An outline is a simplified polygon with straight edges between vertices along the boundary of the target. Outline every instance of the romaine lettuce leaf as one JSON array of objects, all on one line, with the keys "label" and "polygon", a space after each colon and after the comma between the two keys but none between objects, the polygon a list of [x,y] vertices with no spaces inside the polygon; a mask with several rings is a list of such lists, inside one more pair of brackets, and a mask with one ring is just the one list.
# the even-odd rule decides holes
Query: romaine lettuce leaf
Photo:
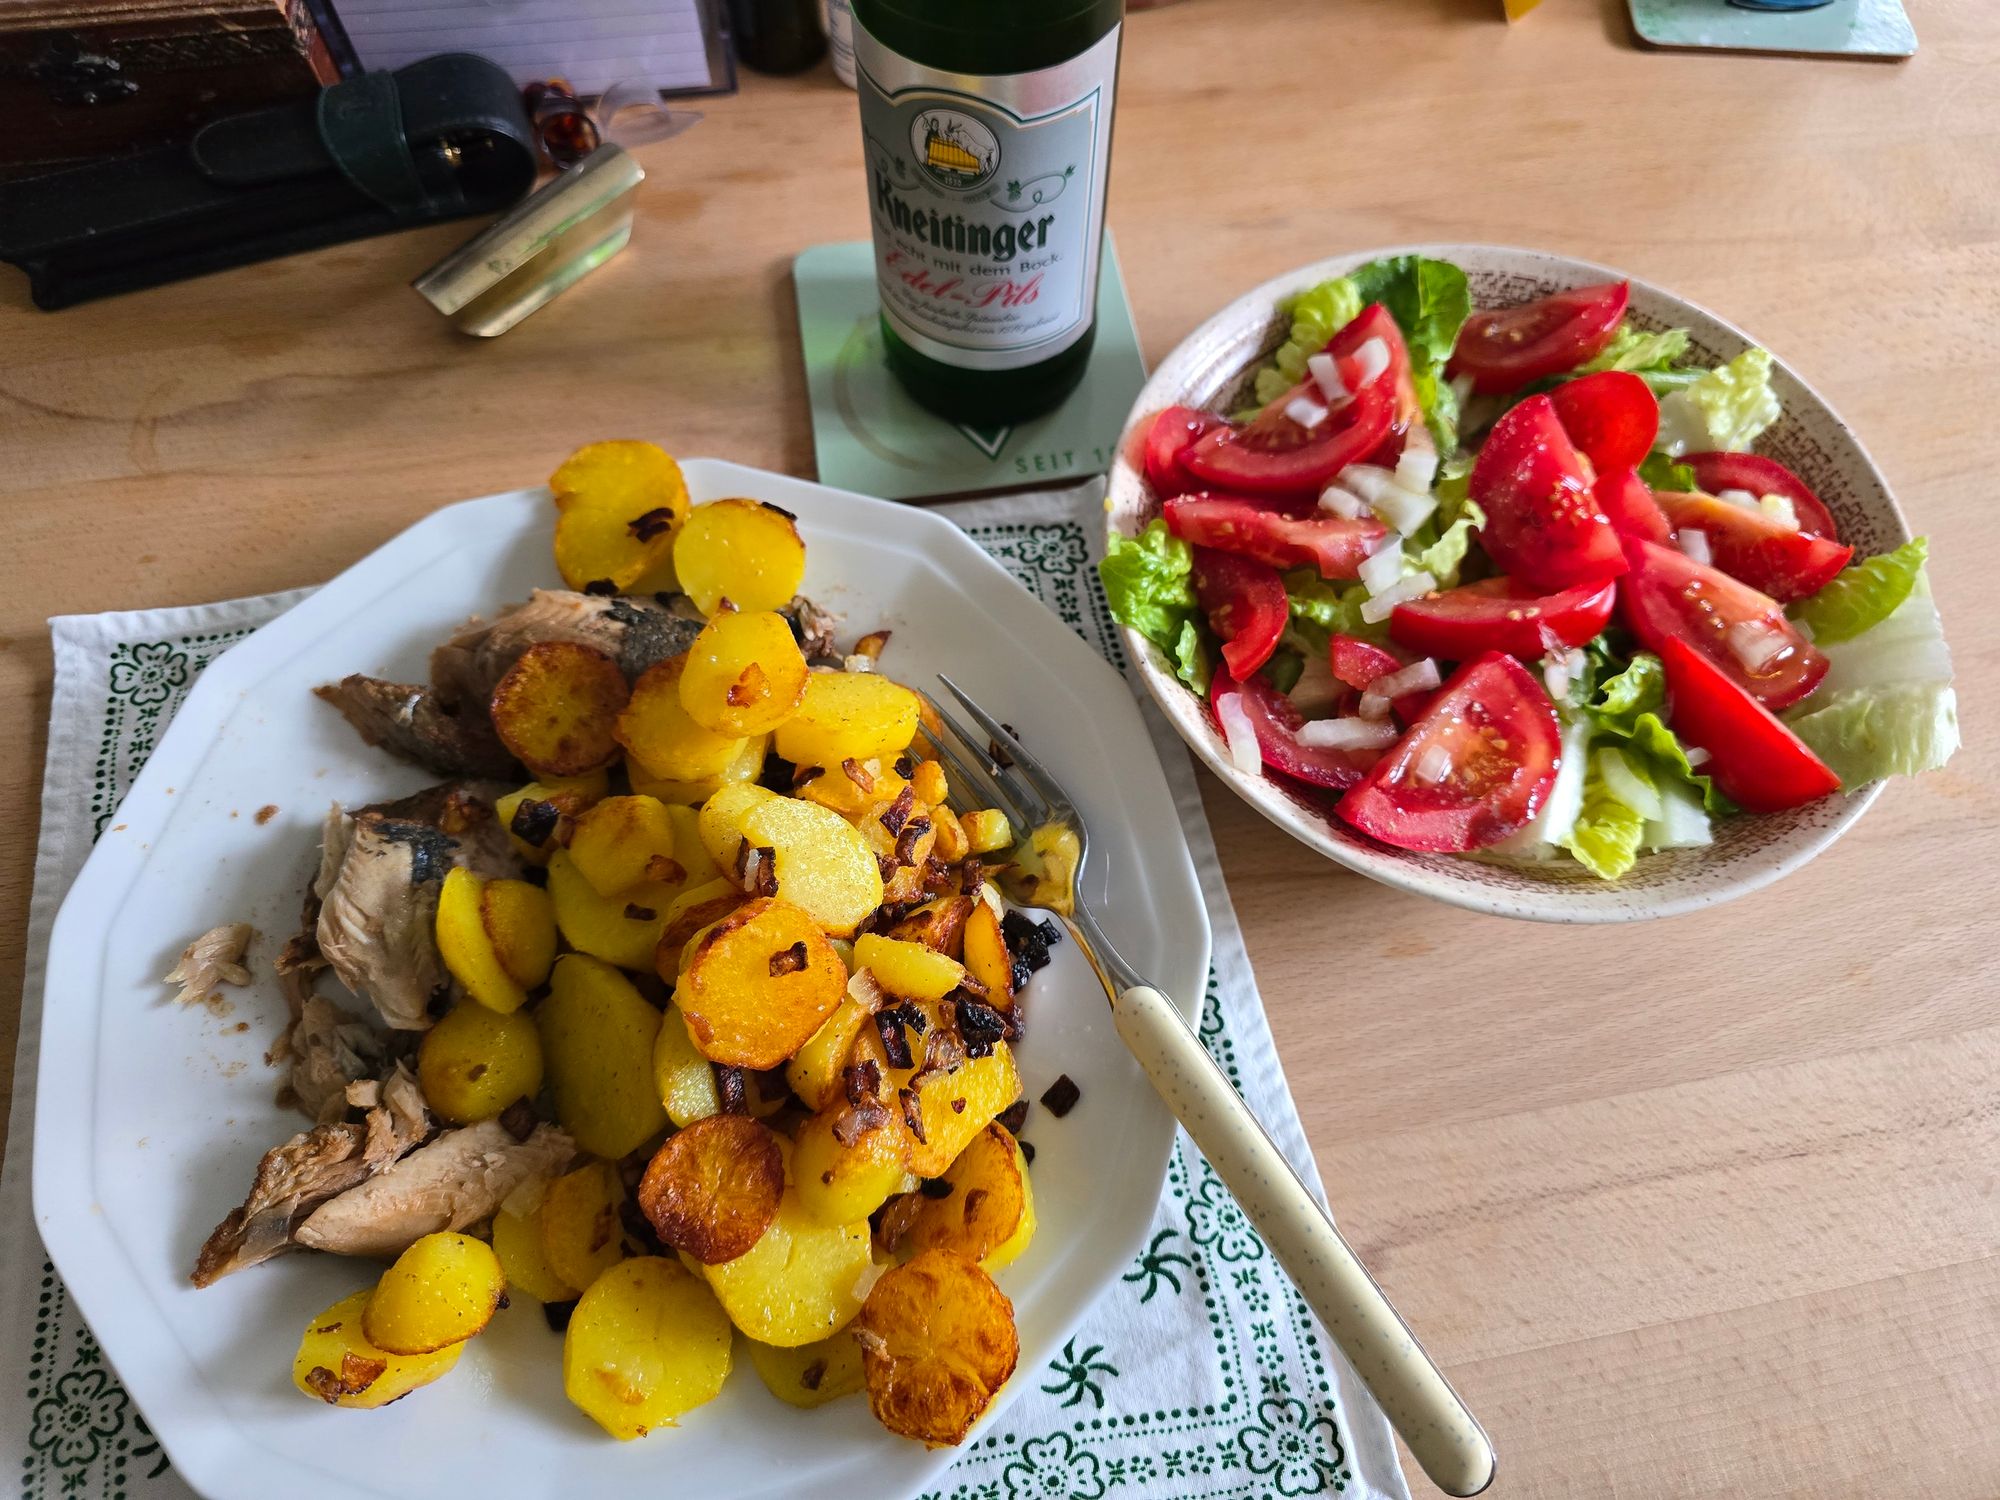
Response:
[{"label": "romaine lettuce leaf", "polygon": [[1707,372],[1684,387],[1670,392],[1660,400],[1660,426],[1654,447],[1675,459],[1686,453],[1717,450],[1744,451],[1781,416],[1781,407],[1769,381],[1773,358],[1762,349],[1752,348],[1728,363]]},{"label": "romaine lettuce leaf", "polygon": [[1414,549],[1405,544],[1404,573],[1427,572],[1434,578],[1440,590],[1455,588],[1458,584],[1461,569],[1473,540],[1473,533],[1485,524],[1484,511],[1468,498],[1460,508],[1458,516],[1435,540]]},{"label": "romaine lettuce leaf", "polygon": [[[1584,777],[1581,808],[1561,845],[1591,872],[1605,880],[1618,879],[1634,865],[1647,822],[1641,812],[1620,799],[1605,778],[1597,755],[1592,756]],[[1632,774],[1651,785],[1646,772],[1625,758]]]},{"label": "romaine lettuce leaf", "polygon": [[1692,466],[1675,462],[1664,453],[1656,452],[1649,454],[1641,463],[1637,471],[1640,479],[1651,489],[1657,492],[1665,491],[1694,492],[1698,487]]},{"label": "romaine lettuce leaf", "polygon": [[1628,319],[1619,325],[1610,343],[1598,354],[1571,373],[1575,376],[1606,371],[1623,371],[1644,374],[1669,372],[1689,347],[1690,337],[1688,330],[1679,327],[1652,333],[1639,329]]},{"label": "romaine lettuce leaf", "polygon": [[1178,677],[1198,692],[1205,693],[1210,679],[1205,629],[1192,584],[1192,547],[1170,534],[1161,520],[1155,519],[1135,538],[1112,534],[1098,570],[1113,617],[1155,642],[1174,662]]},{"label": "romaine lettuce leaf", "polygon": [[1661,715],[1665,700],[1664,669],[1659,657],[1648,651],[1635,652],[1624,671],[1601,679],[1584,710],[1602,730],[1621,741],[1654,777],[1670,776],[1698,790],[1708,811],[1719,815],[1736,811],[1732,803],[1689,763],[1685,748]]},{"label": "romaine lettuce leaf", "polygon": [[1377,640],[1387,639],[1387,624],[1371,624],[1363,619],[1359,610],[1368,597],[1365,588],[1357,583],[1341,585],[1324,581],[1313,569],[1301,569],[1283,574],[1289,609],[1288,635],[1298,635],[1307,654],[1323,653],[1333,632]]},{"label": "romaine lettuce leaf", "polygon": [[1292,321],[1289,340],[1276,351],[1272,365],[1258,372],[1253,386],[1257,404],[1267,404],[1307,377],[1306,359],[1322,350],[1335,332],[1359,314],[1368,299],[1363,298],[1351,277],[1340,277],[1321,283],[1290,298],[1279,310]]},{"label": "romaine lettuce leaf", "polygon": [[1170,652],[1174,662],[1177,677],[1199,695],[1207,697],[1212,679],[1212,664],[1203,628],[1191,618],[1182,622]]},{"label": "romaine lettuce leaf", "polygon": [[1927,538],[1918,537],[1891,552],[1850,565],[1813,595],[1792,606],[1791,617],[1809,627],[1815,642],[1822,645],[1850,640],[1886,620],[1910,597],[1927,558]]}]

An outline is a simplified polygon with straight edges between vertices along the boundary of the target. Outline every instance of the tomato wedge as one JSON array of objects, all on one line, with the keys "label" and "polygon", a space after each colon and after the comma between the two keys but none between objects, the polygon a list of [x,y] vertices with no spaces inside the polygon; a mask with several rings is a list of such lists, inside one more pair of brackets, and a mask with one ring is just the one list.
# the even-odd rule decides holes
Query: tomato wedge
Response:
[{"label": "tomato wedge", "polygon": [[1397,644],[1420,654],[1461,662],[1485,652],[1500,652],[1526,659],[1545,655],[1552,645],[1581,646],[1602,632],[1611,615],[1619,587],[1614,580],[1544,595],[1512,578],[1497,577],[1397,605],[1391,617],[1390,634]]},{"label": "tomato wedge", "polygon": [[[1329,663],[1333,676],[1351,689],[1366,693],[1381,677],[1397,672],[1409,664],[1383,647],[1351,636],[1335,633],[1330,638]],[[1391,700],[1391,709],[1397,719],[1407,725],[1420,717],[1435,694],[1432,690],[1419,688],[1410,690]]]},{"label": "tomato wedge", "polygon": [[[1211,486],[1259,495],[1315,494],[1343,468],[1375,453],[1392,434],[1396,403],[1394,388],[1387,379],[1378,379],[1354,392],[1352,398],[1308,430],[1287,413],[1294,398],[1303,395],[1320,400],[1317,384],[1308,379],[1270,403],[1254,420],[1242,427],[1225,427],[1205,433],[1182,454],[1180,461],[1193,476]],[[1352,388],[1357,376],[1353,359],[1340,360],[1341,374]]]},{"label": "tomato wedge", "polygon": [[1762,704],[1685,641],[1670,638],[1661,654],[1665,670],[1671,726],[1684,744],[1709,753],[1702,769],[1730,799],[1751,812],[1771,812],[1799,806],[1832,793],[1841,785],[1835,773]]},{"label": "tomato wedge", "polygon": [[1549,393],[1558,416],[1573,444],[1587,457],[1598,472],[1636,468],[1649,454],[1658,432],[1659,414],[1658,400],[1642,378],[1624,371],[1603,371],[1563,383]]},{"label": "tomato wedge", "polygon": [[1434,852],[1460,852],[1497,843],[1527,824],[1544,803],[1560,764],[1560,734],[1553,706],[1541,685],[1516,659],[1495,651],[1466,664],[1444,685],[1423,717],[1341,799],[1336,813],[1359,830],[1397,848]]},{"label": "tomato wedge", "polygon": [[1661,496],[1658,504],[1675,530],[1697,530],[1707,537],[1714,566],[1783,604],[1815,593],[1840,571],[1853,555],[1853,548],[1803,530],[1791,530],[1763,512],[1701,494],[1671,493]]},{"label": "tomato wedge", "polygon": [[1617,282],[1572,289],[1510,308],[1476,313],[1464,323],[1448,371],[1470,376],[1478,393],[1508,393],[1539,379],[1569,371],[1595,356],[1610,342],[1629,302],[1629,283]]},{"label": "tomato wedge", "polygon": [[1801,530],[1838,541],[1838,534],[1831,513],[1817,495],[1795,474],[1779,462],[1757,454],[1716,451],[1686,455],[1681,461],[1693,468],[1696,484],[1711,495],[1738,488],[1759,497],[1775,494],[1790,499]]},{"label": "tomato wedge", "polygon": [[1653,493],[1632,469],[1600,474],[1592,488],[1592,495],[1614,529],[1622,536],[1631,536],[1665,545],[1671,543],[1671,528]]},{"label": "tomato wedge", "polygon": [[1587,467],[1564,431],[1549,396],[1537,394],[1503,413],[1479,453],[1470,478],[1470,494],[1487,516],[1479,536],[1483,547],[1506,572],[1547,593],[1621,574],[1627,566],[1617,534],[1592,495]]},{"label": "tomato wedge", "polygon": [[1330,515],[1292,516],[1246,497],[1198,494],[1168,498],[1161,511],[1170,532],[1188,542],[1252,558],[1280,569],[1314,567],[1328,580],[1352,579],[1386,530],[1379,522],[1368,518],[1349,520]]},{"label": "tomato wedge", "polygon": [[1370,338],[1381,338],[1389,353],[1389,365],[1385,376],[1395,397],[1392,419],[1395,425],[1405,427],[1422,419],[1422,409],[1414,384],[1408,348],[1399,326],[1384,305],[1372,303],[1335,334],[1325,349],[1340,362],[1344,378],[1349,373],[1350,363]]},{"label": "tomato wedge", "polygon": [[1181,457],[1203,434],[1228,424],[1220,415],[1185,407],[1170,407],[1159,413],[1148,427],[1142,453],[1143,473],[1156,494],[1163,498],[1184,493],[1199,486],[1182,465]]},{"label": "tomato wedge", "polygon": [[1663,655],[1668,641],[1683,639],[1770,710],[1779,712],[1809,694],[1828,670],[1828,660],[1799,634],[1773,599],[1713,567],[1700,564],[1674,548],[1628,539],[1625,544],[1632,569],[1620,591],[1620,615],[1645,647]]},{"label": "tomato wedge", "polygon": [[1353,751],[1303,745],[1298,738],[1298,730],[1306,720],[1292,702],[1257,675],[1238,680],[1225,669],[1215,671],[1211,683],[1211,703],[1221,724],[1221,704],[1231,697],[1239,702],[1253,726],[1264,765],[1300,782],[1338,790],[1354,785],[1383,752],[1374,750]]},{"label": "tomato wedge", "polygon": [[1223,639],[1222,654],[1232,675],[1246,679],[1269,659],[1283,633],[1289,611],[1284,584],[1274,566],[1215,549],[1196,546],[1193,559],[1193,581],[1196,594],[1215,632]]}]

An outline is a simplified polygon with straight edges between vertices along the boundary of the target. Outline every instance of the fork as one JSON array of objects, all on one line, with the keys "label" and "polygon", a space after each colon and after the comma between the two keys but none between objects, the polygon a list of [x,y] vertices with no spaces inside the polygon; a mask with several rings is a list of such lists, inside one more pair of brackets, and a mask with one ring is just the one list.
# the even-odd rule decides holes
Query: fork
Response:
[{"label": "fork", "polygon": [[[1322,1208],[1168,997],[1146,982],[1113,948],[1083,896],[1081,878],[1072,879],[1072,915],[1058,914],[1107,989],[1116,1030],[1160,1096],[1217,1171],[1433,1483],[1449,1496],[1474,1496],[1491,1484],[1497,1460],[1487,1436]],[[1077,878],[1089,857],[1088,828],[1055,778],[1021,745],[1018,736],[941,673],[939,680],[984,734],[976,734],[940,704],[925,698],[943,731],[928,734],[943,764],[965,788],[1008,815],[1019,838],[1050,824],[1069,829],[1078,841]]]}]

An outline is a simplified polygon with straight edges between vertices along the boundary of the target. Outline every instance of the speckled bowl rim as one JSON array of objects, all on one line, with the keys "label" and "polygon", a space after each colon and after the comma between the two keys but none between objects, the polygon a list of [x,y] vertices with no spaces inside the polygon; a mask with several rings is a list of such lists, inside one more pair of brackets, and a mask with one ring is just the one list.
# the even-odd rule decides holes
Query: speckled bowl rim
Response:
[{"label": "speckled bowl rim", "polygon": [[[1731,819],[1723,828],[1751,830],[1728,846],[1641,856],[1643,861],[1675,861],[1674,890],[1657,890],[1536,867],[1394,850],[1367,839],[1271,778],[1237,771],[1204,703],[1177,681],[1159,648],[1130,627],[1120,625],[1128,655],[1149,694],[1204,765],[1264,818],[1329,860],[1378,882],[1465,909],[1528,920],[1575,924],[1627,922],[1686,914],[1747,895],[1804,866],[1851,828],[1881,794],[1879,781],[1804,810]],[[1695,342],[1728,357],[1758,342],[1731,320],[1622,269],[1551,252],[1509,246],[1444,243],[1401,245],[1344,253],[1285,272],[1242,294],[1190,334],[1154,369],[1123,425],[1106,497],[1107,530],[1130,535],[1158,508],[1131,460],[1134,426],[1169,404],[1211,406],[1282,340],[1277,305],[1285,296],[1378,258],[1414,253],[1457,262],[1475,279],[1538,275],[1559,287],[1616,279],[1630,281],[1635,305],[1656,299],[1695,332]],[[1912,535],[1885,477],[1850,427],[1815,389],[1773,350],[1773,382],[1785,407],[1784,425],[1812,421],[1822,430],[1798,436],[1817,445],[1860,495],[1846,506],[1874,511],[1867,529],[1896,546]],[[1854,517],[1830,500],[1845,539]]]}]

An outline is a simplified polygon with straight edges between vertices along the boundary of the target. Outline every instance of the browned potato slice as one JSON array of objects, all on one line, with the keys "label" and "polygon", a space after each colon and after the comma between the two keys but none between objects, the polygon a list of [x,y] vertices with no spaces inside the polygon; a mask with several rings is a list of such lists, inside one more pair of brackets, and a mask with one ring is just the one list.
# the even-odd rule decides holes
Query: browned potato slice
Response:
[{"label": "browned potato slice", "polygon": [[940,1000],[962,984],[968,971],[957,962],[923,943],[866,933],[855,940],[854,957],[858,966],[867,969],[890,996],[931,1000]]},{"label": "browned potato slice", "polygon": [[845,1332],[796,1348],[778,1348],[745,1339],[750,1362],[769,1391],[784,1403],[803,1409],[813,1409],[841,1397],[861,1392],[865,1385],[859,1343]]},{"label": "browned potato slice", "polygon": [[714,614],[725,598],[740,611],[778,610],[795,596],[803,579],[806,551],[792,515],[776,506],[750,499],[731,498],[694,506],[674,540],[673,565],[682,588],[705,616]]},{"label": "browned potato slice", "polygon": [[957,958],[962,954],[964,927],[975,904],[974,898],[959,895],[936,898],[915,909],[889,929],[887,936],[900,940],[920,943],[948,957]]},{"label": "browned potato slice", "polygon": [[769,735],[755,735],[742,740],[738,752],[721,772],[713,776],[690,780],[652,777],[636,760],[628,758],[628,776],[635,791],[691,813],[723,788],[733,784],[754,782],[763,770],[770,744]]},{"label": "browned potato slice", "polygon": [[966,1060],[935,1071],[919,1072],[911,1081],[903,1105],[913,1138],[910,1169],[922,1178],[941,1175],[977,1134],[1020,1096],[1020,1081],[1011,1049],[1001,1040],[988,1056]]},{"label": "browned potato slice", "polygon": [[702,1280],[663,1257],[639,1257],[609,1269],[580,1298],[564,1334],[563,1363],[565,1395],[615,1437],[628,1441],[656,1427],[674,1425],[677,1417],[718,1395],[731,1367],[731,1324]]},{"label": "browned potato slice", "polygon": [[873,1268],[869,1230],[865,1222],[839,1226],[823,1224],[804,1212],[793,1190],[786,1190],[775,1219],[751,1251],[731,1261],[701,1268],[731,1321],[751,1339],[776,1347],[795,1347],[821,1340],[846,1327],[860,1309]]},{"label": "browned potato slice", "polygon": [[654,961],[656,970],[669,985],[678,983],[684,951],[694,937],[743,906],[749,898],[730,881],[718,878],[684,891],[668,905],[666,919],[655,949]]},{"label": "browned potato slice", "polygon": [[784,1187],[785,1165],[774,1133],[747,1116],[715,1114],[696,1121],[672,1135],[651,1160],[638,1190],[639,1205],[664,1243],[710,1266],[749,1252],[774,1219]]},{"label": "browned potato slice", "polygon": [[302,1393],[332,1405],[355,1408],[380,1408],[441,1377],[454,1366],[465,1346],[457,1342],[430,1353],[402,1357],[371,1344],[363,1332],[363,1318],[374,1289],[363,1289],[341,1300],[308,1323],[293,1368],[294,1383]]},{"label": "browned potato slice", "polygon": [[612,897],[642,882],[652,882],[678,889],[688,875],[676,856],[676,828],[666,805],[648,795],[607,797],[577,819],[567,850],[575,867],[601,896]]},{"label": "browned potato slice", "polygon": [[558,1277],[548,1268],[543,1236],[542,1202],[536,1200],[533,1209],[519,1213],[512,1211],[512,1196],[492,1218],[492,1244],[506,1277],[509,1293],[522,1292],[544,1303],[571,1301],[581,1292]]},{"label": "browned potato slice", "polygon": [[[944,1197],[923,1197],[901,1245],[914,1253],[934,1248],[954,1251],[992,1270],[999,1268],[988,1260],[1021,1229],[1024,1216],[1031,1216],[1025,1170],[1014,1137],[1000,1124],[992,1123],[974,1137],[941,1178],[951,1189]],[[1026,1244],[1011,1247],[1010,1261]]]},{"label": "browned potato slice", "polygon": [[623,593],[671,561],[674,538],[689,509],[688,491],[676,461],[653,444],[634,440],[592,443],[572,454],[549,480],[559,509],[554,538],[555,561],[568,587],[579,590],[608,583]]},{"label": "browned potato slice", "polygon": [[643,971],[651,966],[652,956],[679,895],[674,886],[646,882],[611,897],[600,896],[578,870],[565,849],[552,854],[548,863],[547,889],[557,925],[572,948],[622,968]]},{"label": "browned potato slice", "polygon": [[442,1118],[457,1125],[495,1118],[517,1100],[534,1097],[542,1085],[544,1062],[536,1021],[526,1012],[499,1014],[482,1005],[461,1002],[423,1034],[417,1061],[418,1079],[427,1104]]},{"label": "browned potato slice", "polygon": [[495,1013],[511,1013],[526,1003],[526,988],[511,976],[496,950],[485,917],[485,899],[489,882],[461,866],[447,871],[439,893],[433,931],[440,955],[453,979],[471,999]]},{"label": "browned potato slice", "polygon": [[752,780],[723,786],[703,803],[697,815],[698,838],[721,874],[732,874],[736,868],[744,836],[744,824],[751,810],[757,805],[778,799],[778,794]]},{"label": "browned potato slice", "polygon": [[908,782],[894,770],[894,760],[875,757],[862,762],[850,758],[830,768],[801,768],[815,773],[794,784],[794,796],[828,808],[851,821],[886,800],[892,802]]},{"label": "browned potato slice", "polygon": [[775,798],[752,805],[742,818],[743,838],[753,847],[774,850],[776,895],[805,909],[830,935],[847,936],[884,901],[884,888],[879,866],[865,839],[843,818],[827,809],[792,798]]},{"label": "browned potato slice", "polygon": [[968,853],[981,855],[1007,849],[1014,843],[1014,834],[1006,814],[996,809],[988,808],[962,814],[960,821],[968,842]]},{"label": "browned potato slice", "polygon": [[615,730],[630,694],[625,677],[611,658],[589,646],[567,641],[543,641],[529,647],[501,679],[493,693],[489,712],[498,734],[509,751],[538,776],[575,777],[610,764],[619,753]]},{"label": "browned potato slice", "polygon": [[942,765],[935,759],[924,759],[915,765],[910,780],[917,799],[929,809],[943,805],[949,798],[949,785]]},{"label": "browned potato slice", "polygon": [[920,700],[910,689],[876,673],[812,672],[797,711],[776,730],[775,749],[779,755],[799,766],[820,766],[830,773],[848,758],[860,762],[878,758],[888,764],[913,741],[920,723]]},{"label": "browned potato slice", "polygon": [[583,1291],[600,1275],[626,1257],[620,1212],[626,1196],[616,1168],[607,1162],[591,1162],[549,1182],[540,1210],[543,1262],[549,1274],[558,1281]]},{"label": "browned potato slice", "polygon": [[940,804],[931,808],[931,816],[936,833],[933,851],[936,858],[955,865],[965,858],[969,851],[969,842],[961,822],[949,806]]},{"label": "browned potato slice", "polygon": [[609,780],[603,769],[577,777],[532,782],[499,798],[494,807],[501,825],[507,828],[512,849],[526,862],[537,865],[545,863],[551,852],[564,846],[576,817],[605,796]]},{"label": "browned potato slice", "polygon": [[506,1289],[505,1273],[491,1245],[462,1233],[440,1232],[423,1236],[410,1245],[382,1275],[364,1311],[363,1333],[375,1345],[401,1355],[425,1354],[469,1339],[482,1331],[499,1306]]},{"label": "browned potato slice", "polygon": [[648,777],[673,782],[692,782],[721,776],[744,751],[743,737],[712,732],[691,718],[682,704],[679,685],[688,661],[684,655],[654,663],[639,677],[614,725],[615,738]]},{"label": "browned potato slice", "polygon": [[535,989],[547,980],[555,955],[557,931],[551,900],[546,890],[522,880],[499,879],[487,881],[481,894],[480,917],[498,963],[512,981],[525,989]]},{"label": "browned potato slice", "polygon": [[831,1103],[802,1124],[795,1139],[792,1164],[795,1189],[801,1207],[814,1218],[829,1225],[862,1222],[900,1188],[908,1172],[909,1144],[901,1116],[877,1099],[864,1097],[858,1105],[837,1094]]},{"label": "browned potato slice", "polygon": [[707,623],[689,649],[679,687],[682,705],[694,721],[715,733],[745,736],[768,733],[784,722],[798,706],[806,691],[808,671],[803,654],[785,618],[773,612],[722,613]]},{"label": "browned potato slice", "polygon": [[887,1429],[933,1447],[958,1445],[1015,1369],[1019,1347],[1011,1302],[973,1261],[948,1250],[929,1250],[885,1273],[872,1289],[854,1327],[863,1351],[864,1370],[872,1411]]},{"label": "browned potato slice", "polygon": [[809,1109],[821,1110],[840,1096],[843,1072],[847,1065],[855,1038],[872,1023],[873,1005],[855,996],[851,986],[833,1013],[794,1055],[787,1065],[787,1078],[794,1092]]},{"label": "browned potato slice", "polygon": [[615,1161],[648,1142],[666,1127],[667,1117],[652,1076],[652,1057],[662,1016],[616,968],[583,954],[566,954],[555,964],[550,995],[534,1011],[544,1053],[549,1097],[555,1115],[584,1151]]},{"label": "browned potato slice", "polygon": [[762,1071],[783,1064],[834,1010],[846,990],[847,970],[809,913],[784,900],[762,899],[750,901],[713,926],[701,939],[675,991],[675,1002],[685,1017],[697,1045],[710,1060]]},{"label": "browned potato slice", "polygon": [[1011,956],[1006,946],[999,918],[992,906],[983,901],[976,901],[966,921],[964,939],[964,963],[966,971],[984,988],[991,1003],[1004,1009],[1011,1008],[1014,998]]}]

